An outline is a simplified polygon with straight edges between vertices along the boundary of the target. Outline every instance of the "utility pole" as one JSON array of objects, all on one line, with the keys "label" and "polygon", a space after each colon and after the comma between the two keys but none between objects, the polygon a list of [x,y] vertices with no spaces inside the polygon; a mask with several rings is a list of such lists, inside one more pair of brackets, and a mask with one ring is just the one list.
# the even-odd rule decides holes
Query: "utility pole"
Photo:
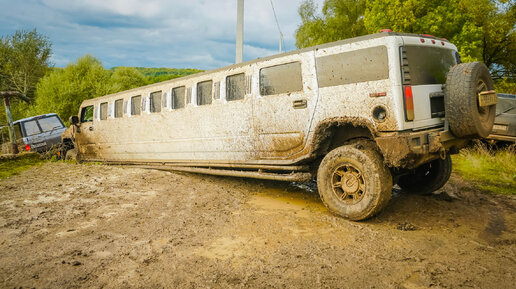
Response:
[{"label": "utility pole", "polygon": [[243,28],[244,6],[244,0],[237,0],[237,17],[236,38],[236,52],[235,63],[241,63],[243,58]]},{"label": "utility pole", "polygon": [[9,137],[12,148],[12,152],[13,154],[17,154],[18,152],[18,148],[16,143],[16,139],[14,129],[13,120],[10,108],[10,103],[9,96],[16,96],[20,95],[18,92],[14,91],[2,91],[4,92],[0,92],[0,96],[4,96],[4,101],[7,119],[8,121],[8,125]]}]

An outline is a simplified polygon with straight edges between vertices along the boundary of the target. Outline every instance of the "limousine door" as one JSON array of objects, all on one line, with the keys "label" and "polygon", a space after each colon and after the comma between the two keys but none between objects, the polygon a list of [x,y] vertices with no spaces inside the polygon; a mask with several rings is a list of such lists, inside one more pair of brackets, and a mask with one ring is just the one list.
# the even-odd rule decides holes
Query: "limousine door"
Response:
[{"label": "limousine door", "polygon": [[259,76],[258,91],[255,98],[254,113],[254,122],[257,148],[260,158],[285,158],[302,150],[306,142],[311,120],[317,102],[317,88],[314,76],[314,59],[312,53],[307,53],[285,61],[285,59],[274,59],[261,66],[257,72]]}]

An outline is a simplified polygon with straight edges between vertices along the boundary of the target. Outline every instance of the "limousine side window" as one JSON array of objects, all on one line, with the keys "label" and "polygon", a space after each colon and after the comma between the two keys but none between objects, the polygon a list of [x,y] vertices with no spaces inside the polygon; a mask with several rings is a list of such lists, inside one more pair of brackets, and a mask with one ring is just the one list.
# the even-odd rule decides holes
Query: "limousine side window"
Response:
[{"label": "limousine side window", "polygon": [[286,93],[300,91],[303,89],[302,81],[301,64],[300,62],[293,62],[291,63],[283,64],[260,69],[260,93],[262,96]]},{"label": "limousine side window", "polygon": [[212,102],[212,81],[211,80],[207,81],[201,82],[197,84],[197,105],[204,105],[211,104]]},{"label": "limousine side window", "polygon": [[161,91],[157,91],[150,94],[150,112],[152,113],[157,112],[161,112],[161,101],[162,93]]},{"label": "limousine side window", "polygon": [[131,97],[131,115],[140,115],[141,113],[141,96],[135,96]]},{"label": "limousine side window", "polygon": [[172,89],[172,106],[171,104],[172,109],[177,109],[185,107],[185,86],[180,86],[182,87],[177,87]]},{"label": "limousine side window", "polygon": [[336,54],[320,57],[316,59],[317,78],[319,87],[327,87],[347,84],[386,79],[389,77],[387,48],[383,46],[374,47]]},{"label": "limousine side window", "polygon": [[107,118],[108,107],[108,103],[106,102],[100,104],[100,119],[102,120],[106,120]]},{"label": "limousine side window", "polygon": [[93,121],[93,116],[94,108],[92,104],[91,106],[87,106],[82,108],[81,111],[81,119],[80,117],[81,123],[85,122],[89,122]]},{"label": "limousine side window", "polygon": [[239,74],[233,75],[227,77],[226,80],[226,100],[229,101],[243,99],[245,94],[245,76],[244,72]]},{"label": "limousine side window", "polygon": [[115,101],[115,109],[114,114],[115,118],[119,118],[123,117],[123,99],[119,99]]}]

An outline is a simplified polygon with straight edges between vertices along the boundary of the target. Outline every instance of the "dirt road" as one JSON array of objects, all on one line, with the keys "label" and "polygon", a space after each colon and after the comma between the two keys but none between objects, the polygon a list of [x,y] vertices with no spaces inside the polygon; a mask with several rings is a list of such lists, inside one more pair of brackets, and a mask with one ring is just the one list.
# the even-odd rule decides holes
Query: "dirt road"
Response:
[{"label": "dirt road", "polygon": [[97,165],[78,165],[58,162],[47,163],[0,182],[0,288],[208,288],[263,288],[428,288],[513,288],[516,283],[516,201],[514,197],[488,195],[477,192],[454,175],[442,194],[425,197],[394,193],[393,199],[381,215],[366,222],[352,222],[329,214],[319,199],[316,191],[286,183],[167,172]]}]

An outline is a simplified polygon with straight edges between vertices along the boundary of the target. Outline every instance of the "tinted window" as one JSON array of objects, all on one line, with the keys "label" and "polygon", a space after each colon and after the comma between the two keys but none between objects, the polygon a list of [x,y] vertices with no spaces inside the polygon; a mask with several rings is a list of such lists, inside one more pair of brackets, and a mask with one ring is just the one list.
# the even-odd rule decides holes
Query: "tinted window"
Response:
[{"label": "tinted window", "polygon": [[408,73],[410,76],[410,83],[404,82],[407,84],[415,85],[434,84],[444,84],[446,81],[446,77],[449,69],[457,63],[457,60],[455,56],[455,51],[448,49],[435,47],[417,46],[405,46],[405,49],[408,65],[403,68],[408,67]]},{"label": "tinted window", "polygon": [[389,71],[387,49],[384,45],[376,47],[330,55],[317,58],[316,63],[318,83],[319,87],[327,87],[347,84],[386,79],[389,77]]},{"label": "tinted window", "polygon": [[51,131],[55,129],[62,128],[63,126],[62,122],[60,120],[57,116],[52,116],[48,117],[42,118],[38,120],[40,126],[43,132],[50,131]]},{"label": "tinted window", "polygon": [[135,96],[131,97],[131,115],[140,115],[141,113],[141,96]]},{"label": "tinted window", "polygon": [[161,99],[162,95],[161,91],[157,91],[159,92],[154,92],[150,94],[150,112],[160,112],[161,110]]},{"label": "tinted window", "polygon": [[88,107],[83,107],[81,111],[81,122],[88,122],[93,121],[93,106],[86,106]]},{"label": "tinted window", "polygon": [[245,75],[246,74],[242,73],[241,74],[231,75],[233,76],[228,76],[226,79],[226,100],[230,101],[235,100],[243,99],[245,94]]},{"label": "tinted window", "polygon": [[105,120],[107,119],[108,111],[108,103],[106,102],[100,104],[100,118],[101,120]]},{"label": "tinted window", "polygon": [[36,120],[31,120],[33,121],[27,121],[22,123],[27,137],[28,136],[29,136],[41,133],[41,131],[39,127],[36,122]]},{"label": "tinted window", "polygon": [[123,99],[119,99],[115,101],[115,118],[119,118],[123,117]]},{"label": "tinted window", "polygon": [[177,109],[185,107],[185,87],[183,86],[181,87],[173,88],[172,91],[172,106],[171,104],[172,109]]},{"label": "tinted window", "polygon": [[301,62],[294,62],[292,63],[284,64],[261,69],[260,72],[260,95],[269,95],[301,91],[303,87],[302,85]]},{"label": "tinted window", "polygon": [[202,105],[211,104],[212,102],[212,81],[210,80],[211,81],[206,81],[198,83],[197,86],[197,105]]}]

